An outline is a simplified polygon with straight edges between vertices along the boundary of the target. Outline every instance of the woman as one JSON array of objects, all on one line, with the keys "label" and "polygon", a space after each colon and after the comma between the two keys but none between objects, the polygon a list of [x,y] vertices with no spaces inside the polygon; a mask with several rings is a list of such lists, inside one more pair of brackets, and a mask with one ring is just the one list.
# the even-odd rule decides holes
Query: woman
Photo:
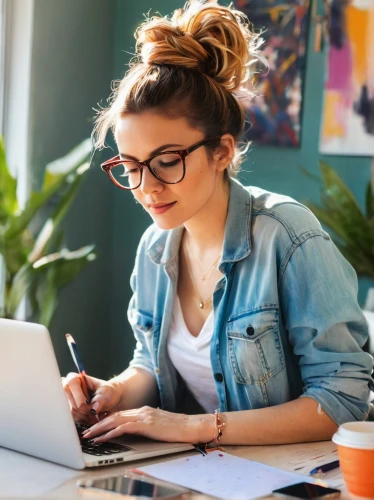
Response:
[{"label": "woman", "polygon": [[[97,121],[97,147],[103,147],[108,129],[112,129],[120,155],[101,166],[118,187],[129,190],[154,220],[140,242],[131,283],[134,294],[129,307],[129,318],[138,344],[128,370],[108,381],[89,378],[96,395],[89,406],[85,401],[78,376],[70,373],[63,384],[75,419],[94,423],[85,436],[101,442],[129,432],[167,441],[234,444],[276,444],[330,439],[339,424],[346,421],[367,419],[372,358],[361,349],[367,338],[367,325],[356,300],[357,283],[355,274],[311,212],[294,200],[256,188],[245,188],[233,178],[242,157],[236,146],[244,128],[244,111],[237,95],[249,77],[249,67],[257,57],[256,40],[242,14],[214,3],[190,2],[169,20],[159,17],[146,21],[136,32],[138,59],[116,89],[109,107],[101,112]],[[97,412],[100,417],[99,423],[90,415]]]}]

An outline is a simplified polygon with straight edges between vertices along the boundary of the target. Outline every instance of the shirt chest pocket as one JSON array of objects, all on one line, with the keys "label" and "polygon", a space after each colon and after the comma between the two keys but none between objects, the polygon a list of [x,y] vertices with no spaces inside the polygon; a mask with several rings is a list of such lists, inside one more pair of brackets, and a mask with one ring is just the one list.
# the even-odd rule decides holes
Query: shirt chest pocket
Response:
[{"label": "shirt chest pocket", "polygon": [[227,331],[230,362],[236,379],[238,383],[247,384],[261,384],[265,383],[272,377],[281,371],[285,366],[284,356],[282,346],[280,341],[278,324],[279,320],[278,315],[278,309],[274,307],[260,307],[253,310],[242,313],[230,319],[227,323]]}]

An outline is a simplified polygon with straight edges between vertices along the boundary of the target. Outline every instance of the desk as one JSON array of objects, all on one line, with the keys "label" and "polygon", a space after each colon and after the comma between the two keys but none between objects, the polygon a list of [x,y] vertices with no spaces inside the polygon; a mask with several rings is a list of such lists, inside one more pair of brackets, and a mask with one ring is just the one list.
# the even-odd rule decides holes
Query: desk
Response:
[{"label": "desk", "polygon": [[[265,446],[225,446],[225,451],[234,455],[259,462],[285,470],[302,474],[308,474],[310,470],[317,466],[337,459],[336,445],[330,441],[323,442],[289,445]],[[38,495],[38,498],[53,499],[82,499],[77,490],[77,479],[91,479],[97,477],[108,477],[122,474],[128,468],[141,466],[187,456],[193,452],[185,452],[177,454],[139,461],[128,464],[88,469],[84,471],[78,471],[76,475],[66,481],[55,489],[42,496]],[[350,499],[343,482],[340,469],[335,469],[320,477],[330,484],[342,490],[341,500]],[[2,449],[2,460],[6,460],[7,452],[12,456],[13,461],[19,457],[27,465],[27,460],[32,461],[36,459]],[[0,498],[6,485],[1,483],[7,480],[4,478],[0,480]],[[48,462],[42,462],[41,466],[48,467]],[[208,497],[196,495],[199,499]],[[84,498],[88,500],[89,496],[85,494]],[[97,500],[97,496],[92,496],[93,499]],[[27,480],[23,478],[26,485]],[[66,472],[68,469],[63,468]]]}]

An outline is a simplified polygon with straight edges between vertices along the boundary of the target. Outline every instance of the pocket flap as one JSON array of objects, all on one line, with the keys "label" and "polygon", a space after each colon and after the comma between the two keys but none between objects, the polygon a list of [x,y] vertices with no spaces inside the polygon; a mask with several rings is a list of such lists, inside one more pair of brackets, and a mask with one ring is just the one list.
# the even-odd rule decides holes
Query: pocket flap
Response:
[{"label": "pocket flap", "polygon": [[279,318],[278,308],[274,306],[264,306],[243,312],[236,316],[230,318],[227,323],[227,333],[229,337],[249,341],[255,341],[271,329],[277,328],[278,324],[278,316]]},{"label": "pocket flap", "polygon": [[151,315],[138,310],[137,312],[136,310],[136,321],[135,328],[145,333],[147,333],[151,332],[154,328],[154,319]]}]

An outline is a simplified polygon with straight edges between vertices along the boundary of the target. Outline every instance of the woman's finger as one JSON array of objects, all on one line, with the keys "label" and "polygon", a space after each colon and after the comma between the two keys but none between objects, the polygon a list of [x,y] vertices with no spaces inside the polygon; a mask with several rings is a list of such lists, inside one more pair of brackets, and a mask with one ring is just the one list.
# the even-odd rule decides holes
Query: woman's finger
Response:
[{"label": "woman's finger", "polygon": [[64,385],[63,387],[64,391],[65,394],[69,404],[70,410],[75,409],[76,407],[76,403],[73,397],[69,387],[68,385]]},{"label": "woman's finger", "polygon": [[129,422],[122,424],[115,428],[109,431],[104,435],[93,439],[93,442],[96,443],[107,442],[105,441],[111,440],[125,434],[141,434],[141,422],[137,421]]},{"label": "woman's finger", "polygon": [[90,409],[86,401],[86,399],[82,389],[81,383],[81,379],[79,375],[75,373],[69,373],[66,377],[63,384],[64,388],[67,386],[69,387],[70,393],[74,401],[73,407],[80,410],[83,413],[89,413]]},{"label": "woman's finger", "polygon": [[119,398],[114,389],[110,384],[103,383],[97,386],[94,396],[91,402],[92,408],[98,412],[108,411],[108,410],[112,411],[117,404]]},{"label": "woman's finger", "polygon": [[81,411],[74,409],[76,408],[71,408],[71,412],[75,422],[89,424],[89,416],[80,412]]},{"label": "woman's finger", "polygon": [[120,413],[113,414],[105,418],[91,427],[83,433],[84,438],[92,438],[101,435],[110,431],[118,427],[123,424],[130,422],[135,422],[141,420],[141,417],[138,415],[127,415],[125,416]]}]

